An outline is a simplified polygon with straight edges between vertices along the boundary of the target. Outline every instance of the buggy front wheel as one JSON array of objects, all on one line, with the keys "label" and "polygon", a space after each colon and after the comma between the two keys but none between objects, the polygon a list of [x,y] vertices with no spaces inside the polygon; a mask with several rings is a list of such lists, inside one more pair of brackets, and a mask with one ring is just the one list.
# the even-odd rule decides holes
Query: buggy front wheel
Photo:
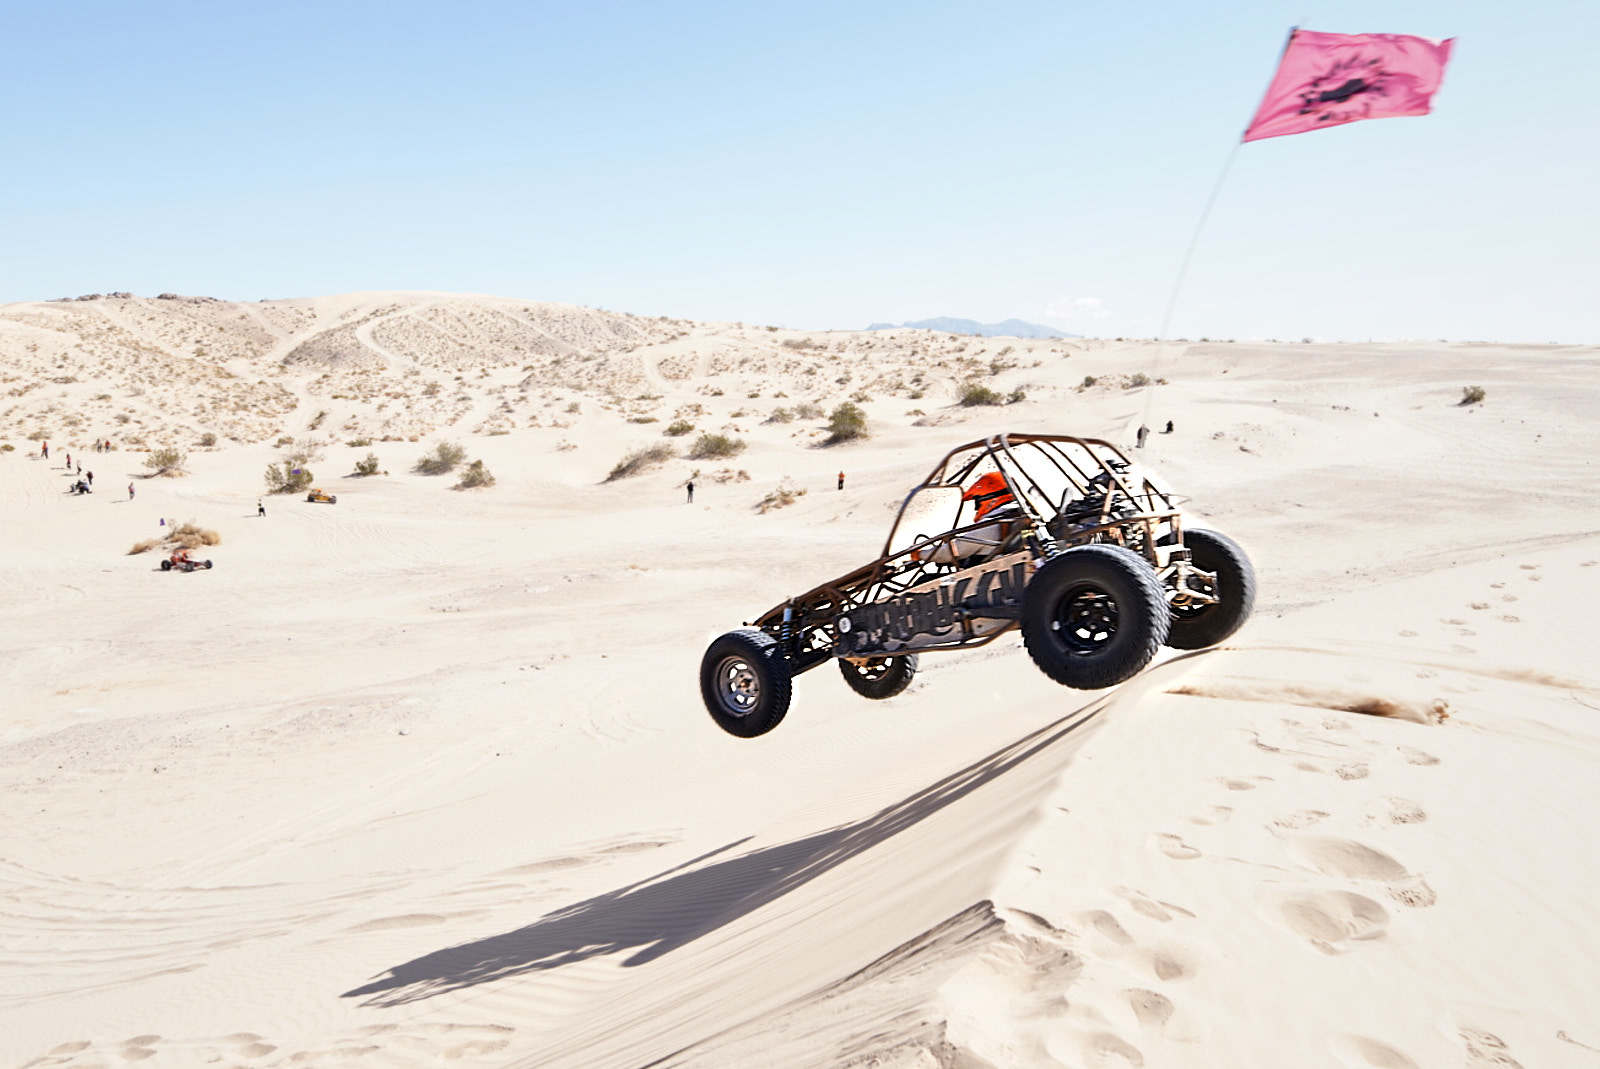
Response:
[{"label": "buggy front wheel", "polygon": [[1215,575],[1215,582],[1201,584],[1204,591],[1217,599],[1214,603],[1181,604],[1175,601],[1171,607],[1172,620],[1167,645],[1179,649],[1201,649],[1220,643],[1236,632],[1251,614],[1256,592],[1255,574],[1249,559],[1238,545],[1220,533],[1205,529],[1191,529],[1184,532],[1183,540],[1195,568]]},{"label": "buggy front wheel", "polygon": [[918,657],[912,654],[889,658],[872,658],[856,661],[841,658],[838,663],[845,682],[856,693],[868,699],[879,700],[890,698],[903,692],[912,682],[918,669]]},{"label": "buggy front wheel", "polygon": [[741,738],[753,738],[774,729],[787,714],[792,694],[792,675],[776,641],[760,629],[746,628],[726,633],[710,644],[702,660],[700,679],[703,700],[712,718],[724,731]]},{"label": "buggy front wheel", "polygon": [[1090,545],[1067,550],[1042,564],[1026,587],[1021,623],[1024,644],[1038,668],[1056,682],[1078,689],[1098,689],[1117,685],[1134,676],[1148,664],[1167,639],[1170,615],[1161,583],[1144,559],[1118,546]]}]

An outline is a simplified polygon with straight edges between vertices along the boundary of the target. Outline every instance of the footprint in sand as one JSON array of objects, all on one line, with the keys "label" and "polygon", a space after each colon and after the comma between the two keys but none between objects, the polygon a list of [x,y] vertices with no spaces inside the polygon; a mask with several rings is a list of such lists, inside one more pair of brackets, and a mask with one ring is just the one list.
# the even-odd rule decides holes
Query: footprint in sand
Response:
[{"label": "footprint in sand", "polygon": [[1396,797],[1391,797],[1387,799],[1388,805],[1388,818],[1391,823],[1400,824],[1420,823],[1427,820],[1427,813],[1420,804],[1407,799]]},{"label": "footprint in sand", "polygon": [[1113,915],[1107,911],[1097,910],[1083,915],[1082,919],[1099,934],[1115,944],[1125,946],[1133,943],[1133,938]]},{"label": "footprint in sand", "polygon": [[1285,830],[1295,830],[1313,825],[1330,816],[1326,811],[1311,809],[1303,809],[1281,816],[1272,821],[1272,826]]},{"label": "footprint in sand", "polygon": [[1354,840],[1327,836],[1300,836],[1291,843],[1290,852],[1303,864],[1323,874],[1351,878],[1386,881],[1399,879],[1410,875],[1404,865],[1390,855]]},{"label": "footprint in sand", "polygon": [[1468,1067],[1498,1067],[1502,1069],[1522,1069],[1521,1063],[1512,1057],[1505,1042],[1492,1033],[1468,1027],[1458,1029],[1458,1035],[1466,1049]]},{"label": "footprint in sand", "polygon": [[1470,604],[1470,608],[1479,611],[1490,609],[1490,604],[1486,602],[1475,601]]},{"label": "footprint in sand", "polygon": [[1437,900],[1436,894],[1423,878],[1409,873],[1405,866],[1388,854],[1354,840],[1333,837],[1301,836],[1291,844],[1290,851],[1301,863],[1325,875],[1387,883],[1386,892],[1399,904],[1412,908],[1431,907]]},{"label": "footprint in sand", "polygon": [[1193,974],[1195,969],[1177,956],[1165,953],[1158,952],[1151,955],[1150,963],[1151,968],[1156,977],[1162,981],[1173,981],[1185,978]]},{"label": "footprint in sand", "polygon": [[1505,594],[1499,599],[1505,603],[1514,603],[1520,599],[1514,594]]},{"label": "footprint in sand", "polygon": [[1402,630],[1398,632],[1399,637],[1408,638],[1417,637],[1418,632],[1408,629],[1406,630]]},{"label": "footprint in sand", "polygon": [[1166,833],[1160,833],[1155,836],[1156,841],[1163,854],[1170,858],[1182,860],[1194,859],[1201,856],[1201,851],[1189,845],[1179,836]]},{"label": "footprint in sand", "polygon": [[1420,1069],[1418,1063],[1390,1045],[1368,1037],[1356,1035],[1348,1035],[1335,1038],[1330,1046],[1340,1062],[1351,1069]]},{"label": "footprint in sand", "polygon": [[1124,992],[1137,1019],[1142,1026],[1149,1028],[1161,1028],[1172,1016],[1175,1007],[1171,1000],[1156,992],[1140,988],[1132,988]]},{"label": "footprint in sand", "polygon": [[[1246,791],[1256,789],[1257,783],[1248,780],[1232,778],[1222,778],[1218,781],[1229,791]],[[1257,780],[1264,782],[1271,782],[1271,777],[1256,777]]]},{"label": "footprint in sand", "polygon": [[1342,780],[1357,780],[1366,778],[1369,774],[1369,768],[1360,762],[1340,766],[1335,769],[1335,775]]},{"label": "footprint in sand", "polygon": [[1499,617],[1502,622],[1515,624],[1520,622],[1520,617],[1510,614],[1506,614]]},{"label": "footprint in sand", "polygon": [[1438,758],[1426,752],[1409,746],[1401,745],[1396,748],[1407,762],[1414,765],[1427,766],[1439,764]]},{"label": "footprint in sand", "polygon": [[1231,817],[1233,810],[1230,806],[1212,805],[1206,814],[1189,817],[1190,822],[1201,826],[1212,826],[1224,823]]},{"label": "footprint in sand", "polygon": [[1127,900],[1131,908],[1145,917],[1164,923],[1172,921],[1172,913],[1157,902],[1140,892],[1126,888],[1118,888],[1117,893]]},{"label": "footprint in sand", "polygon": [[1360,894],[1345,891],[1296,892],[1284,897],[1277,903],[1277,912],[1287,926],[1322,952],[1331,955],[1342,954],[1354,948],[1350,944],[1384,938],[1389,924],[1389,914],[1379,902]]},{"label": "footprint in sand", "polygon": [[1088,1065],[1108,1067],[1121,1065],[1141,1067],[1145,1064],[1142,1053],[1134,1046],[1114,1034],[1102,1032],[1089,1036],[1084,1042],[1084,1054]]}]

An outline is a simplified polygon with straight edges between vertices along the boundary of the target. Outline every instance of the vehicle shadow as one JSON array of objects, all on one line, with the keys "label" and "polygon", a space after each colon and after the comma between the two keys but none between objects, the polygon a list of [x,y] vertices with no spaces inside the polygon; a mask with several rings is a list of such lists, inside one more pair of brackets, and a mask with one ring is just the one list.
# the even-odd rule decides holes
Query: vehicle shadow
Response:
[{"label": "vehicle shadow", "polygon": [[709,859],[735,849],[749,839],[741,839],[648,878],[559,909],[522,928],[434,952],[393,967],[370,982],[342,994],[344,998],[364,998],[363,1006],[394,1006],[531,972],[551,970],[595,957],[633,951],[621,964],[631,967],[648,963],[763,907],[897,835],[1035,756],[1093,719],[1112,699],[1106,694],[866,818],[790,842],[754,850],[708,864]]}]

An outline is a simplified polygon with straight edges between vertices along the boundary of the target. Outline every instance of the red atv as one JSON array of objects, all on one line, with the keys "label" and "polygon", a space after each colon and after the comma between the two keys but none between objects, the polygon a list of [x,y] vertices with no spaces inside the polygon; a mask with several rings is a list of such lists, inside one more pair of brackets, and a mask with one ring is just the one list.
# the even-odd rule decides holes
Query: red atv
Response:
[{"label": "red atv", "polygon": [[208,559],[202,561],[192,559],[186,549],[172,553],[168,559],[161,561],[160,567],[162,571],[179,570],[185,572],[191,572],[198,569],[210,570],[213,566],[213,562]]}]

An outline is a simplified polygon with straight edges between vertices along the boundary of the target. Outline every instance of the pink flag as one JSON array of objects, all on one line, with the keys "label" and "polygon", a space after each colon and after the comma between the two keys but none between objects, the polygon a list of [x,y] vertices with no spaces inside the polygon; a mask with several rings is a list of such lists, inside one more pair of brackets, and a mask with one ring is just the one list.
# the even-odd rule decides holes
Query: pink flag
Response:
[{"label": "pink flag", "polygon": [[1243,142],[1287,135],[1368,119],[1423,115],[1430,112],[1431,97],[1439,88],[1454,39],[1440,40],[1397,34],[1347,35],[1298,30],[1292,32],[1278,69],[1257,112],[1243,136]]}]

